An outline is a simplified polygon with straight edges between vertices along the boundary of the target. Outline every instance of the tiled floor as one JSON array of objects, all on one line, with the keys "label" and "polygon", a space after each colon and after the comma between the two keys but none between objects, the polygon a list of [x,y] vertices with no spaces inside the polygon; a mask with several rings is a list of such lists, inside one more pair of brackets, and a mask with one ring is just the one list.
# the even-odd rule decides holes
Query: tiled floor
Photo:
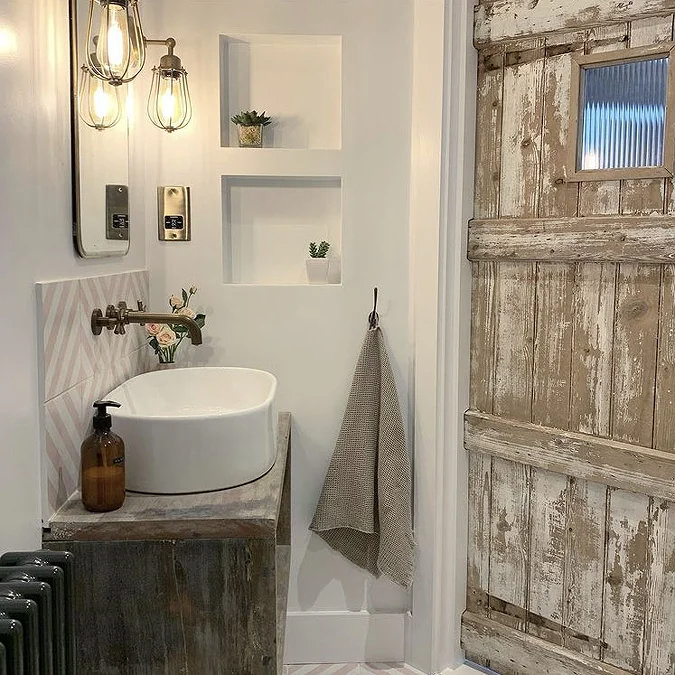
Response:
[{"label": "tiled floor", "polygon": [[409,666],[402,664],[381,663],[355,664],[326,664],[318,665],[314,664],[298,665],[290,665],[284,666],[284,675],[401,675],[419,675],[419,671]]}]

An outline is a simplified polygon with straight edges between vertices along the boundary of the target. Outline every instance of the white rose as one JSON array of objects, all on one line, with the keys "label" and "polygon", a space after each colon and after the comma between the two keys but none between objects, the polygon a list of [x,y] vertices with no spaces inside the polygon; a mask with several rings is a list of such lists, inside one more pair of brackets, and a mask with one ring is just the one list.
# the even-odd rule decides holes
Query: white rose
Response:
[{"label": "white rose", "polygon": [[185,305],[184,304],[183,300],[177,296],[174,295],[169,298],[169,303],[172,308],[177,309],[181,308]]},{"label": "white rose", "polygon": [[190,319],[194,319],[196,316],[196,314],[191,308],[187,307],[183,307],[177,311],[177,314],[186,316],[190,318]]},{"label": "white rose", "polygon": [[170,328],[168,326],[164,325],[160,331],[156,336],[156,338],[160,346],[165,347],[170,346],[176,343],[177,339],[175,332]]},{"label": "white rose", "polygon": [[153,336],[157,336],[157,334],[161,331],[165,324],[154,323],[146,324],[146,331],[149,335]]}]

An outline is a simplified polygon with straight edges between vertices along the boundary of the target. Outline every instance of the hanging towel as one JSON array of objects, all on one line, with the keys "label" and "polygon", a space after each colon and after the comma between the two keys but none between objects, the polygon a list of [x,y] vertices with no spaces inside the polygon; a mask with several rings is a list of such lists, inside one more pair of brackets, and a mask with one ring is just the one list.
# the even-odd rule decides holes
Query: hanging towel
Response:
[{"label": "hanging towel", "polygon": [[405,433],[394,379],[381,330],[375,328],[367,331],[358,361],[340,432],[313,520],[309,528],[351,561],[378,577],[383,574],[401,586],[408,587],[412,582],[414,562],[414,546],[411,510],[411,467],[405,441]]}]

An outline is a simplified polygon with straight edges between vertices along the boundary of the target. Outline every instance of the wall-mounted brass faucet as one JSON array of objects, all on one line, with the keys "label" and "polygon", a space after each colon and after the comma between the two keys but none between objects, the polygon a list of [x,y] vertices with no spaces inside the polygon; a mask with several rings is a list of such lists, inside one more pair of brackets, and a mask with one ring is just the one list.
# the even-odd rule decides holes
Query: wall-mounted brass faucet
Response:
[{"label": "wall-mounted brass faucet", "polygon": [[125,325],[153,323],[178,324],[186,327],[193,346],[202,344],[202,336],[200,327],[194,320],[187,316],[173,313],[146,313],[144,304],[139,300],[137,310],[129,309],[125,302],[119,302],[117,306],[108,304],[105,315],[100,308],[93,309],[91,317],[91,328],[94,335],[100,335],[103,328],[114,330],[115,334],[125,334]]}]

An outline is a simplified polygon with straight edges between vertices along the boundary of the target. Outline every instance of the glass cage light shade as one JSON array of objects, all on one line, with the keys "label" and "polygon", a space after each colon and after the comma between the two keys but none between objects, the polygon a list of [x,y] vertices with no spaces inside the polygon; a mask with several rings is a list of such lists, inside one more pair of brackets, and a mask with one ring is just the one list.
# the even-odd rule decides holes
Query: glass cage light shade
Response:
[{"label": "glass cage light shade", "polygon": [[121,119],[122,111],[119,88],[94,76],[86,65],[82,65],[81,73],[78,106],[80,118],[88,126],[100,130],[112,127]]},{"label": "glass cage light shade", "polygon": [[143,34],[137,0],[90,0],[87,36],[87,44],[90,48],[95,45],[95,58],[91,57],[88,49],[88,67],[95,76],[116,86],[134,79],[144,66],[146,54],[145,41]]},{"label": "glass cage light shade", "polygon": [[160,61],[159,67],[153,67],[152,83],[148,103],[148,114],[154,125],[169,132],[184,128],[189,122],[192,115],[192,108],[187,79],[187,73],[180,63],[180,59],[172,55],[165,55]]}]

